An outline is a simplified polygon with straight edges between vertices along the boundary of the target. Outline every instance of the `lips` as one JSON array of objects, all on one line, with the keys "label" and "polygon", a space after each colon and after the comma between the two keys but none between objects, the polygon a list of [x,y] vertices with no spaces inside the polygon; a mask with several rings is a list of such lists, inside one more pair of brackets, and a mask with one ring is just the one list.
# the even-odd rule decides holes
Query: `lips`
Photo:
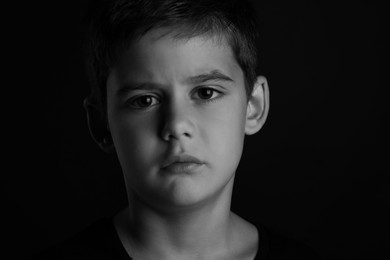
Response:
[{"label": "lips", "polygon": [[193,172],[206,163],[197,158],[193,156],[187,155],[175,155],[173,156],[169,156],[163,163],[162,169],[169,172],[176,173],[189,173]]}]

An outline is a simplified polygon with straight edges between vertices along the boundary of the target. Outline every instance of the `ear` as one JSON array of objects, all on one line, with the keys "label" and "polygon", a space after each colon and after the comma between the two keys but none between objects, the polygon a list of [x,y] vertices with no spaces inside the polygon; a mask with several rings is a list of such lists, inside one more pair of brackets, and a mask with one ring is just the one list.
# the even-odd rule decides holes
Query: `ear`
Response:
[{"label": "ear", "polygon": [[93,139],[99,146],[102,150],[108,153],[114,152],[115,150],[113,142],[109,128],[107,122],[98,106],[88,98],[86,98],[83,103],[87,114],[87,118],[89,130],[91,135]]},{"label": "ear", "polygon": [[254,134],[260,130],[264,124],[267,118],[269,110],[269,90],[267,80],[264,76],[258,76],[257,81],[256,81],[251,95],[249,98],[247,106],[247,111],[245,128],[245,132],[248,136]]}]

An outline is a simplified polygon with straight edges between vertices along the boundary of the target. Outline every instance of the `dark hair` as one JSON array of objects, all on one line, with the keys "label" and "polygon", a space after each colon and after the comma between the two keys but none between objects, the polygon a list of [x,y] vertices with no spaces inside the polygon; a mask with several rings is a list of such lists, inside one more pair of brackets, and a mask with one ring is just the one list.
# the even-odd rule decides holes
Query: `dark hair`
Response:
[{"label": "dark hair", "polygon": [[163,27],[173,27],[175,33],[172,37],[179,38],[191,38],[197,36],[222,36],[230,46],[238,63],[243,71],[245,79],[245,85],[247,96],[251,95],[257,75],[257,51],[258,27],[253,9],[248,2],[241,0],[101,0],[91,6],[89,14],[89,30],[87,36],[86,52],[87,56],[86,62],[88,74],[91,86],[91,93],[89,98],[101,109],[106,116],[106,82],[110,68],[114,66],[118,55],[133,41],[138,39],[152,29]]}]

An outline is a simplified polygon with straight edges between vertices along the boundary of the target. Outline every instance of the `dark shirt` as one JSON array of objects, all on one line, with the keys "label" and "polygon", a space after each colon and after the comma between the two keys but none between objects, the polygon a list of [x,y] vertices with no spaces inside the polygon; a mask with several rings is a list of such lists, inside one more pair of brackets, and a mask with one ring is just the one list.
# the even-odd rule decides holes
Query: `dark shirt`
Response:
[{"label": "dark shirt", "polygon": [[[116,260],[129,260],[133,259],[127,253],[117,233],[112,219],[106,218],[95,223],[73,237],[33,257],[32,260],[82,260],[90,259],[99,260],[105,259]],[[321,259],[311,248],[297,241],[287,238],[269,230],[262,225],[256,225],[259,233],[259,248],[255,260],[304,260],[308,259],[312,260]]]}]

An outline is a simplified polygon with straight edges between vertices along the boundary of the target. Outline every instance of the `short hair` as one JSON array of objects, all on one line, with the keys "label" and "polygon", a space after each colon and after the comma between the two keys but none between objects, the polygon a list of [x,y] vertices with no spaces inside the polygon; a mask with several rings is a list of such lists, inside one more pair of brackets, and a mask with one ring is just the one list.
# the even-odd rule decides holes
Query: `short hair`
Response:
[{"label": "short hair", "polygon": [[140,38],[152,29],[167,27],[173,27],[175,33],[173,37],[180,39],[188,39],[198,36],[221,36],[231,48],[236,60],[243,72],[247,97],[251,95],[257,77],[258,55],[257,47],[259,34],[259,29],[254,10],[247,1],[239,0],[101,0],[92,5],[88,15],[89,25],[86,46],[86,61],[87,73],[91,87],[90,100],[95,103],[105,117],[107,112],[107,80],[110,70],[114,66],[119,54],[129,46],[131,42]]}]

